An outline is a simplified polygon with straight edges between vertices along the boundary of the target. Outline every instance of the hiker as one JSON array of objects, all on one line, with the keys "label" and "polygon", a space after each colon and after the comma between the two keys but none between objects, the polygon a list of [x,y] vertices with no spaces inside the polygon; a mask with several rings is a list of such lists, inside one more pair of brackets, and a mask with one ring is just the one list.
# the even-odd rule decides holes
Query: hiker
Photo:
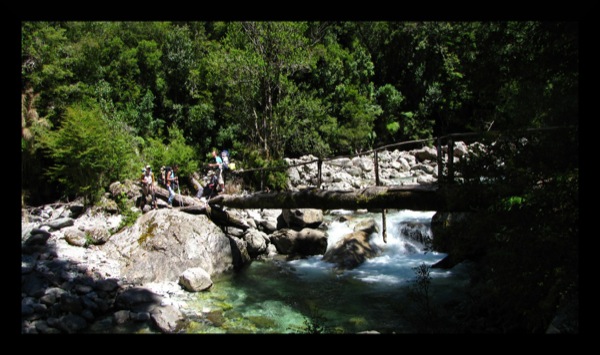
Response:
[{"label": "hiker", "polygon": [[222,159],[219,155],[216,150],[213,150],[212,154],[215,159],[216,163],[208,165],[212,167],[217,167],[217,171],[219,188],[218,191],[224,191],[223,167],[223,161]]},{"label": "hiker", "polygon": [[191,177],[192,183],[197,190],[195,197],[199,199],[202,197],[203,193],[204,187],[201,181],[200,182],[200,177],[198,173],[196,172],[194,172]]},{"label": "hiker", "polygon": [[165,181],[166,179],[166,184],[169,192],[168,203],[169,208],[172,207],[172,203],[175,196],[175,189],[178,188],[178,176],[177,178],[176,174],[178,171],[178,164],[175,164],[172,169],[169,169],[166,174]]},{"label": "hiker", "polygon": [[147,200],[147,195],[151,193],[152,199],[152,203],[153,209],[157,209],[157,205],[155,189],[155,178],[154,174],[151,170],[151,166],[147,165],[144,172],[142,173],[141,180],[143,195],[144,205]]},{"label": "hiker", "polygon": [[208,173],[208,181],[204,187],[201,196],[208,200],[217,195],[218,193],[218,178],[216,174],[211,170]]}]

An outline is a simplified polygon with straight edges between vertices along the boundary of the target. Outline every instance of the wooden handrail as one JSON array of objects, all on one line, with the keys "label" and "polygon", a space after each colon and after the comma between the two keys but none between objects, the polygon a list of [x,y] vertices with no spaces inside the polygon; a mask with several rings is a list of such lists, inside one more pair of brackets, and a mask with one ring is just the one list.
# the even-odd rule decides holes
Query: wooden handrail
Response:
[{"label": "wooden handrail", "polygon": [[[298,167],[316,163],[320,165],[324,162],[332,161],[344,158],[351,158],[373,154],[380,151],[407,145],[437,141],[437,145],[441,147],[441,141],[444,140],[451,142],[452,146],[457,140],[457,138],[488,137],[497,136],[507,132],[523,133],[529,133],[563,129],[575,129],[579,126],[550,126],[552,127],[532,128],[508,131],[496,131],[474,132],[452,133],[437,137],[413,140],[393,143],[377,147],[370,150],[354,154],[346,155],[342,155],[326,158],[317,158],[312,160],[283,167],[273,167],[241,169],[235,171],[235,173],[245,173],[259,171],[265,172],[270,171],[286,170],[290,168]],[[452,155],[448,154],[448,162],[449,173],[453,171]],[[438,180],[442,175],[438,173]],[[448,180],[452,180],[450,175]],[[439,157],[440,152],[437,153]]]}]

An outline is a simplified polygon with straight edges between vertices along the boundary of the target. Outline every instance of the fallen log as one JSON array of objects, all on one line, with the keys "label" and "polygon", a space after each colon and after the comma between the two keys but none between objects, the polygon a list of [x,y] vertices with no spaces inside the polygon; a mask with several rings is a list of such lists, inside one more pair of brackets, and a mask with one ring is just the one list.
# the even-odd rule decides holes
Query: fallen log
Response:
[{"label": "fallen log", "polygon": [[[173,206],[188,206],[197,205],[201,204],[200,200],[193,197],[182,195],[176,192],[173,201]],[[168,190],[160,186],[156,186],[155,189],[156,198],[164,201],[168,201],[169,194]]]},{"label": "fallen log", "polygon": [[198,205],[186,206],[178,208],[180,211],[192,214],[204,214],[208,216],[212,221],[221,226],[225,226],[226,227],[230,226],[235,227],[244,230],[244,231],[251,227],[246,223],[246,221],[236,214],[232,212],[224,210],[216,206],[212,207],[209,205],[200,204]]},{"label": "fallen log", "polygon": [[437,188],[426,186],[374,186],[357,190],[349,191],[310,189],[295,191],[273,192],[261,192],[243,196],[231,195],[220,195],[213,198],[208,202],[210,206],[224,206],[241,209],[252,208],[277,209],[292,208],[346,209],[350,210],[361,209],[380,209],[385,208],[392,209],[431,210],[443,210],[447,201]]}]

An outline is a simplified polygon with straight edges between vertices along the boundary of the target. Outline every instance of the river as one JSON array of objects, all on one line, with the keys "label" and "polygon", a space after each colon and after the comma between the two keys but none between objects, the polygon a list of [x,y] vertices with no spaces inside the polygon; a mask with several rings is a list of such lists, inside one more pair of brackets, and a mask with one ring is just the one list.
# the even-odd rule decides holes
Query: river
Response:
[{"label": "river", "polygon": [[[342,272],[335,271],[333,265],[322,261],[322,255],[295,260],[286,260],[282,258],[253,262],[241,271],[220,277],[208,291],[199,293],[196,300],[187,305],[188,313],[194,315],[186,333],[354,333],[372,331],[383,333],[412,333],[417,331],[416,325],[428,319],[418,319],[424,299],[422,289],[419,297],[411,297],[418,293],[415,268],[423,264],[429,266],[444,258],[445,254],[426,250],[423,245],[407,238],[402,232],[402,225],[411,224],[425,234],[431,235],[430,222],[434,212],[422,212],[403,210],[387,212],[387,243],[383,243],[381,232],[372,241],[383,250],[380,255],[367,261],[355,269]],[[464,269],[455,268],[450,270],[429,269],[431,278],[428,293],[432,308],[457,302],[468,280]],[[334,211],[323,218],[328,225],[328,248],[351,231],[356,221],[365,218],[375,218],[381,228],[381,214],[366,213],[356,214],[346,211]]]}]

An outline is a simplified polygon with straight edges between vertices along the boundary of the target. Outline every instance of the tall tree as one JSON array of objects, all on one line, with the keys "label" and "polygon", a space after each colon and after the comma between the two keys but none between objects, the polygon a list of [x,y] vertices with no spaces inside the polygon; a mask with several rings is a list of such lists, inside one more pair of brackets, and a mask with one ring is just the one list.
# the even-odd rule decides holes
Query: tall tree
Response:
[{"label": "tall tree", "polygon": [[210,57],[217,76],[213,77],[215,84],[222,88],[224,96],[224,115],[228,116],[228,121],[250,130],[249,138],[253,145],[260,147],[266,157],[281,158],[284,153],[285,117],[277,114],[277,105],[285,99],[294,89],[294,83],[290,79],[299,72],[308,70],[312,58],[308,41],[304,35],[306,24],[301,22],[292,23],[286,22],[245,22],[230,24],[222,47]]}]

